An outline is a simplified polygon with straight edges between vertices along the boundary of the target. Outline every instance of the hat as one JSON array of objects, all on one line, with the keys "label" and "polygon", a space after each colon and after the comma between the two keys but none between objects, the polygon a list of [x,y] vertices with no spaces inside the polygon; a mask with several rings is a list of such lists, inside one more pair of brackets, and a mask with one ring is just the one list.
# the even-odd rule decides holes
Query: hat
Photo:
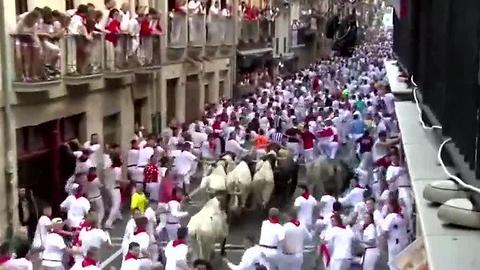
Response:
[{"label": "hat", "polygon": [[56,217],[58,218],[54,218],[51,220],[52,224],[59,224],[63,223],[63,222],[62,218]]}]

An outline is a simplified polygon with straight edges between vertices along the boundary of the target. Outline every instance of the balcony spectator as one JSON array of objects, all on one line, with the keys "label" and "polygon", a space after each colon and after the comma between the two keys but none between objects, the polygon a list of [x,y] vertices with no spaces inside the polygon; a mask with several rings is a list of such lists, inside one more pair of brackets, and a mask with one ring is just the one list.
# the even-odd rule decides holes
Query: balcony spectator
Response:
[{"label": "balcony spectator", "polygon": [[119,39],[121,19],[119,10],[115,9],[111,9],[109,13],[109,20],[105,28],[107,32],[106,37],[105,35],[106,45],[107,69],[111,70],[115,70],[115,53],[119,51],[118,43],[118,39]]},{"label": "balcony spectator", "polygon": [[36,71],[38,70],[38,65],[37,61],[39,58],[41,50],[40,45],[40,41],[37,32],[42,19],[41,13],[36,9],[22,16],[21,15],[16,27],[17,40],[15,44],[17,52],[17,74],[22,77],[20,79],[27,82],[34,81],[39,79],[39,75]]},{"label": "balcony spectator", "polygon": [[151,62],[153,45],[152,42],[152,35],[154,30],[152,24],[150,11],[145,7],[143,10],[143,12],[138,14],[138,21],[140,26],[140,30],[139,34],[140,38],[140,45],[138,53],[138,59],[141,66],[147,65]]},{"label": "balcony spectator", "polygon": [[[42,76],[48,80],[59,77],[60,73],[57,64],[60,57],[60,47],[56,44],[59,40],[64,35],[65,31],[65,26],[66,20],[64,15],[57,11],[52,11],[50,8],[46,7],[42,10],[43,22],[39,24],[39,28],[38,31],[42,49],[42,58],[44,67],[40,67]],[[63,23],[59,21],[61,19]]]},{"label": "balcony spectator", "polygon": [[116,6],[116,1],[114,0],[105,0],[105,5],[103,10],[101,10],[103,16],[99,22],[99,28],[101,29],[105,29],[109,21],[109,11],[115,8]]},{"label": "balcony spectator", "polygon": [[129,8],[129,4],[125,2],[121,5],[121,6],[119,10],[121,17],[121,23],[120,28],[121,32],[125,33],[129,32],[128,31],[130,20],[133,14],[130,14]]}]

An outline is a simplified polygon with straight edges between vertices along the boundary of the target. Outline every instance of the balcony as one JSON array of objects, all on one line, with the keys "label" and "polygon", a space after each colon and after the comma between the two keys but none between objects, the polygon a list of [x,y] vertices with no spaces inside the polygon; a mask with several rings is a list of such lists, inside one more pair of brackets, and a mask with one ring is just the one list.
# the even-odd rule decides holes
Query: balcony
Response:
[{"label": "balcony", "polygon": [[162,35],[155,35],[148,36],[140,37],[140,42],[138,50],[138,63],[141,68],[139,69],[135,69],[135,72],[141,74],[147,74],[157,72],[161,67],[161,41]]},{"label": "balcony", "polygon": [[221,45],[222,44],[225,37],[226,29],[226,22],[225,17],[219,16],[212,16],[210,20],[210,21],[207,22],[207,46],[216,47]]},{"label": "balcony", "polygon": [[169,24],[168,47],[174,49],[183,49],[187,47],[188,28],[187,27],[187,15],[182,12],[172,12],[170,16]]},{"label": "balcony", "polygon": [[176,11],[178,12],[171,12],[169,17],[168,30],[168,42],[167,59],[170,61],[180,61],[184,58],[185,54],[185,48],[187,48],[188,38],[188,22],[186,13]]},{"label": "balcony", "polygon": [[140,59],[139,55],[140,47],[140,40],[124,33],[120,33],[113,37],[106,37],[106,41],[104,43],[104,56],[105,66],[104,77],[107,79],[117,79],[132,76],[134,68],[138,68],[140,65]]},{"label": "balcony", "polygon": [[27,92],[27,93],[48,91],[61,85],[60,64],[60,48],[58,40],[53,40],[46,36],[38,35],[38,38],[34,38],[31,34],[15,34],[10,36],[13,44],[14,56],[15,77],[13,81],[13,87],[16,92]]},{"label": "balcony", "polygon": [[[94,82],[101,84],[103,83],[103,72],[104,68],[102,58],[103,60],[103,52],[104,36],[100,34],[94,34],[91,39],[87,39],[84,35],[67,35],[65,38],[65,46],[64,44],[65,52],[65,61],[64,80],[67,85],[75,85],[90,84]],[[99,81],[95,81],[95,79],[99,79]]]},{"label": "balcony", "polygon": [[191,47],[203,47],[205,44],[205,34],[206,30],[205,23],[205,15],[203,14],[191,14],[189,15],[188,16],[188,45]]},{"label": "balcony", "polygon": [[272,44],[271,44],[273,29],[273,23],[265,18],[254,20],[242,20],[241,25],[240,38],[239,42],[238,49],[243,51],[248,50],[259,50],[271,48]]},{"label": "balcony", "polygon": [[221,56],[225,57],[229,57],[234,54],[234,46],[236,43],[235,37],[236,39],[235,30],[235,24],[234,26],[235,20],[231,17],[222,17],[222,21],[221,25],[223,26],[221,38],[221,45],[220,52]]}]

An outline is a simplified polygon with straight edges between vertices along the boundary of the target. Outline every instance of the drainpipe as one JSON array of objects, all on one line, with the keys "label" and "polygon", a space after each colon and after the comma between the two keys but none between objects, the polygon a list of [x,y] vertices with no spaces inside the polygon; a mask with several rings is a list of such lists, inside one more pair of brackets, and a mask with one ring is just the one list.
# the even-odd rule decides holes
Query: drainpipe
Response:
[{"label": "drainpipe", "polygon": [[18,204],[17,177],[16,151],[15,132],[15,121],[11,106],[12,82],[12,62],[12,55],[9,53],[10,49],[10,36],[7,32],[5,13],[5,1],[0,1],[0,50],[2,85],[2,89],[4,105],[4,133],[5,139],[4,143],[5,147],[5,154],[4,158],[5,162],[5,172],[6,194],[3,193],[5,202],[8,207],[7,216],[7,237],[11,236],[16,233],[19,227],[19,221],[17,208]]},{"label": "drainpipe", "polygon": [[232,98],[236,96],[237,93],[235,93],[237,87],[237,83],[236,79],[237,75],[237,46],[238,40],[239,38],[237,29],[238,29],[239,18],[238,15],[238,4],[239,6],[238,0],[233,0],[232,3],[233,4],[232,11],[232,15],[234,23],[233,24],[234,39],[233,48],[233,54],[231,58],[230,69],[231,73],[230,79],[231,77],[230,85],[231,93],[230,95]]}]

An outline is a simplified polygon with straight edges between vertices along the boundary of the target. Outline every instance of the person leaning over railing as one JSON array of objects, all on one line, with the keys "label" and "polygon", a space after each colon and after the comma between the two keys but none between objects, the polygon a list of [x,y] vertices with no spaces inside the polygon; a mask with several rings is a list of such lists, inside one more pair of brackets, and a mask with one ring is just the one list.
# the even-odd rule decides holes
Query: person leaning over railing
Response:
[{"label": "person leaning over railing", "polygon": [[112,70],[116,69],[115,56],[117,50],[118,52],[118,42],[120,31],[120,26],[121,22],[120,13],[117,9],[111,9],[109,15],[109,19],[105,28],[105,30],[107,33],[105,36],[106,49],[107,69]]},{"label": "person leaning over railing", "polygon": [[34,10],[20,18],[17,24],[15,33],[16,39],[15,44],[16,50],[17,72],[17,76],[21,77],[20,80],[28,82],[31,81],[35,81],[39,79],[37,59],[39,59],[40,51],[40,41],[37,34],[38,25],[41,21],[41,14],[38,10]]}]

